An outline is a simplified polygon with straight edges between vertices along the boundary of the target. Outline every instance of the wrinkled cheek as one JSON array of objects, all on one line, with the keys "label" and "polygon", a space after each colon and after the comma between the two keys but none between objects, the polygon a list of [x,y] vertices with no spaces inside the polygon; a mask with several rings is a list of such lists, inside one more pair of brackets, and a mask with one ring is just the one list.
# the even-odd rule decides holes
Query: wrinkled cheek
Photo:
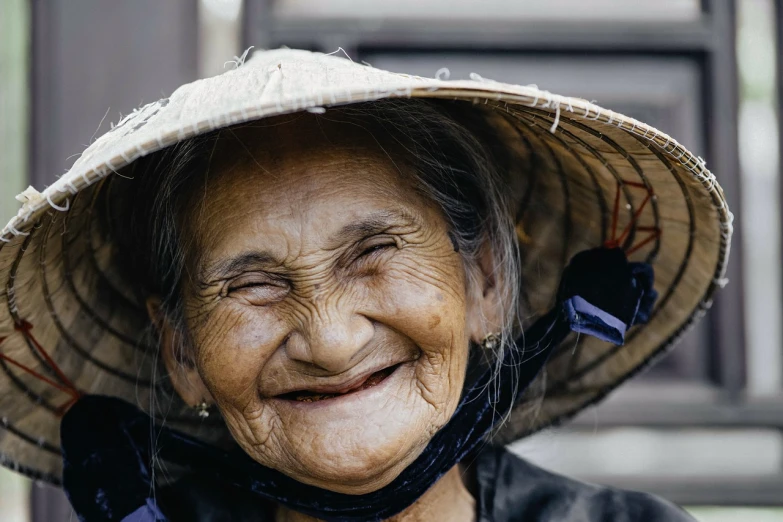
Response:
[{"label": "wrinkled cheek", "polygon": [[[422,398],[440,411],[445,410],[453,411],[460,397],[467,367],[469,344],[464,321],[464,309],[459,302],[450,302],[450,307],[436,308],[432,313],[439,321],[430,318],[429,323],[423,325],[422,332],[414,341],[421,351],[417,366],[416,376]],[[422,322],[428,320],[422,317]]]},{"label": "wrinkled cheek", "polygon": [[382,322],[386,323],[413,340],[423,351],[440,353],[444,360],[449,357],[454,345],[459,343],[459,339],[465,336],[465,297],[452,289],[435,286],[434,282],[418,281],[406,282],[404,278],[405,274],[397,274],[385,284],[377,288],[373,297],[378,304]]},{"label": "wrinkled cheek", "polygon": [[196,339],[199,370],[207,386],[217,399],[244,411],[248,407],[250,399],[257,400],[259,374],[274,350],[274,328],[260,327],[263,322],[242,313],[229,313],[215,314],[213,320],[205,322],[199,330],[203,335]]},{"label": "wrinkled cheek", "polygon": [[224,418],[234,438],[243,449],[258,462],[269,467],[279,467],[281,462],[286,460],[282,449],[285,445],[279,439],[280,435],[285,433],[280,429],[280,421],[273,409],[262,401],[258,401],[257,403],[243,410],[236,410],[228,408],[228,415],[224,412]]},{"label": "wrinkled cheek", "polygon": [[435,409],[441,423],[446,423],[455,410],[462,393],[467,367],[469,344],[468,339],[464,332],[464,323],[457,318],[453,319],[452,328],[441,332],[433,344],[421,344],[422,353],[419,359],[416,374],[421,397]]},{"label": "wrinkled cheek", "polygon": [[281,446],[276,442],[275,433],[275,426],[279,425],[273,410],[258,396],[254,375],[243,376],[231,381],[221,380],[212,385],[211,389],[218,389],[217,393],[213,392],[224,421],[235,441],[250,455],[256,460],[264,464],[274,463],[279,452],[276,450]]},{"label": "wrinkled cheek", "polygon": [[219,356],[212,356],[202,359],[199,369],[208,388],[219,402],[225,402],[240,408],[239,403],[245,404],[248,398],[252,396],[257,396],[257,389],[256,380],[258,373],[255,357],[248,351],[226,347],[220,349]]},{"label": "wrinkled cheek", "polygon": [[412,279],[409,273],[401,272],[396,275],[396,285],[393,279],[383,288],[378,288],[386,298],[384,305],[388,314],[388,324],[409,337],[421,351],[416,367],[415,384],[418,394],[430,407],[435,428],[439,428],[448,420],[455,409],[461,396],[467,364],[469,340],[465,320],[466,309],[465,296],[457,287],[463,280],[455,275],[450,280],[451,284],[441,283],[436,279],[429,280],[424,276]]},{"label": "wrinkled cheek", "polygon": [[217,403],[226,424],[236,442],[258,462],[275,467],[283,457],[279,426],[280,422],[272,408],[259,397],[259,379],[264,366],[277,346],[274,321],[248,313],[225,311],[217,311],[211,318],[200,325],[194,337],[198,357],[197,362],[200,374]]},{"label": "wrinkled cheek", "polygon": [[440,424],[435,428],[440,428],[451,416],[455,410],[461,395],[465,372],[464,367],[460,362],[458,357],[445,357],[440,353],[425,353],[419,359],[416,369],[416,380],[419,393],[421,397],[433,410],[433,420]]}]

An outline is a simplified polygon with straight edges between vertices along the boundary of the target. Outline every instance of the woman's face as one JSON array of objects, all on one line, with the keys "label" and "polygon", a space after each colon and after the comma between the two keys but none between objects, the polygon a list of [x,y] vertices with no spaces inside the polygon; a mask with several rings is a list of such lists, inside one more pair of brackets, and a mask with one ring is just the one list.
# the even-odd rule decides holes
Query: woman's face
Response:
[{"label": "woman's face", "polygon": [[435,432],[448,421],[458,404],[465,376],[469,338],[480,339],[484,332],[469,332],[466,280],[462,259],[455,249],[441,213],[411,188],[409,173],[389,159],[364,133],[306,116],[263,130],[243,129],[225,137],[213,155],[207,189],[192,199],[184,230],[194,241],[189,269],[191,282],[185,285],[186,322],[193,365],[181,364],[172,352],[172,330],[164,325],[164,356],[176,389],[188,403],[215,402],[237,443],[255,460],[308,484],[357,495],[385,486],[419,455]]}]

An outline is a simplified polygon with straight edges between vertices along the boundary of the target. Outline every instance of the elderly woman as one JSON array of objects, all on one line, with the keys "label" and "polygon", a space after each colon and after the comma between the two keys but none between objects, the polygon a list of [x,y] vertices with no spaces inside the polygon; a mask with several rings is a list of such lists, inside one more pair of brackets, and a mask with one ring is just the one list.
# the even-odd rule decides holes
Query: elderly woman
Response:
[{"label": "elderly woman", "polygon": [[136,110],[88,148],[71,170],[43,193],[24,191],[20,213],[3,229],[0,274],[6,286],[0,365],[3,463],[31,476],[63,485],[81,521],[226,520],[672,521],[690,519],[678,508],[652,496],[579,483],[534,467],[504,450],[502,445],[565,419],[597,401],[669,347],[707,305],[725,270],[731,220],[721,190],[703,162],[660,131],[582,100],[489,81],[443,81],[392,74],[331,56],[282,49],[263,53],[223,75],[184,86],[168,98]]}]

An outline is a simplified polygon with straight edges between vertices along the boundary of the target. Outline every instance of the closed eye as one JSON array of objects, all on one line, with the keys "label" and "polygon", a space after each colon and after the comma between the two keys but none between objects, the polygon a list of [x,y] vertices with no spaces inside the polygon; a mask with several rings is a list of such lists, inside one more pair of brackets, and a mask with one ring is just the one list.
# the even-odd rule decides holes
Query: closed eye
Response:
[{"label": "closed eye", "polygon": [[388,236],[371,238],[357,246],[358,255],[355,255],[350,264],[351,269],[357,271],[356,275],[367,276],[377,274],[385,260],[391,259],[392,251],[398,250],[399,246],[396,238]]},{"label": "closed eye", "polygon": [[229,283],[228,288],[228,293],[247,288],[254,288],[268,286],[276,286],[276,282],[272,282],[267,278],[253,275],[249,276],[239,276]]},{"label": "closed eye", "polygon": [[282,298],[288,293],[289,287],[284,281],[273,279],[257,274],[248,274],[236,278],[228,284],[226,292],[228,296],[241,298],[255,305],[261,305],[270,303],[278,300]]},{"label": "closed eye", "polygon": [[251,281],[247,282],[244,282],[240,284],[234,284],[230,285],[228,291],[230,292],[248,288],[256,288],[261,287],[270,286],[270,283],[266,282],[258,281]]},{"label": "closed eye", "polygon": [[396,247],[396,243],[392,242],[383,243],[370,246],[366,248],[362,251],[358,257],[366,257],[385,249],[392,247]]}]

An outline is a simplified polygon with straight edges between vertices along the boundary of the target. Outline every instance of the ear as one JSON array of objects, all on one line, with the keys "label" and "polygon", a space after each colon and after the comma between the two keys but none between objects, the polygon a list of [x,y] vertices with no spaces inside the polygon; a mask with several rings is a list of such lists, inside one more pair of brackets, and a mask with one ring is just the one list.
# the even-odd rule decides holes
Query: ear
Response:
[{"label": "ear", "polygon": [[501,291],[503,282],[498,281],[490,244],[485,243],[478,257],[476,265],[472,270],[472,274],[468,278],[468,286],[467,327],[470,339],[479,345],[487,335],[499,332],[503,326],[504,293]]},{"label": "ear", "polygon": [[149,316],[158,333],[160,346],[160,353],[173,387],[177,393],[188,406],[195,407],[205,401],[210,405],[215,402],[204,383],[191,356],[186,352],[190,348],[184,344],[183,333],[173,325],[163,310],[159,296],[151,296],[146,301],[146,305]]}]

